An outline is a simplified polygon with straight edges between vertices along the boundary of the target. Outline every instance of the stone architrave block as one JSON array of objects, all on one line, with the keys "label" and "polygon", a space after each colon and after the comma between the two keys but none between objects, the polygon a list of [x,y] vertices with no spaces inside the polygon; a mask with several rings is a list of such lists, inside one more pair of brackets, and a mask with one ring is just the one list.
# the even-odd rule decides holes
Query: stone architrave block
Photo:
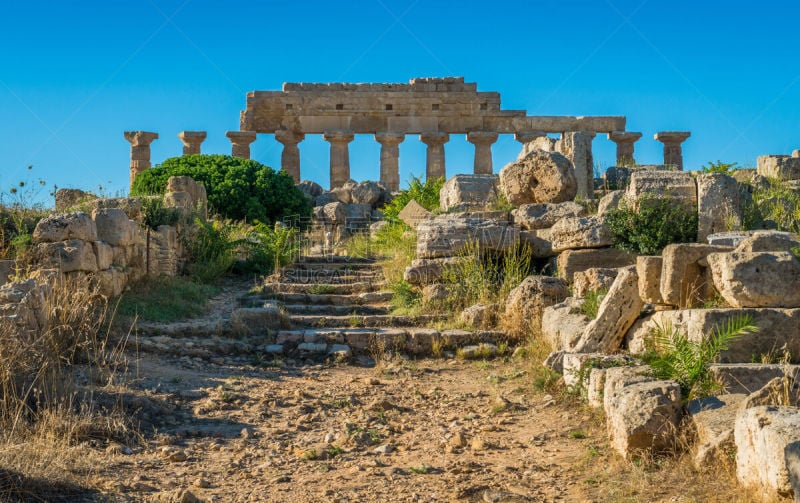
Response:
[{"label": "stone architrave block", "polygon": [[616,268],[634,265],[636,260],[636,256],[628,252],[614,248],[599,248],[597,249],[567,250],[559,254],[557,260],[557,270],[558,276],[569,281],[573,279],[576,272],[584,271],[591,268]]},{"label": "stone architrave block", "polygon": [[90,215],[84,212],[73,212],[48,215],[38,222],[33,233],[33,239],[34,243],[51,243],[69,240],[97,241],[97,227]]},{"label": "stone architrave block", "polygon": [[643,303],[639,296],[638,279],[634,265],[620,270],[608,292],[600,304],[596,318],[588,324],[575,347],[576,352],[596,352],[612,353],[619,350],[625,335],[641,312]]},{"label": "stone architrave block", "polygon": [[582,217],[586,215],[586,211],[583,206],[572,201],[568,201],[561,203],[545,203],[525,204],[512,211],[512,218],[514,223],[519,225],[523,230],[534,230],[550,228],[563,218],[570,217]]},{"label": "stone architrave block", "polygon": [[630,181],[625,193],[625,200],[633,209],[637,209],[644,198],[667,199],[683,205],[688,209],[695,210],[697,206],[697,189],[695,181],[690,172],[678,171],[644,170],[637,170],[632,173]]},{"label": "stone architrave block", "polygon": [[61,241],[53,243],[39,243],[38,250],[43,258],[43,263],[51,267],[59,269],[62,273],[66,273],[79,271],[86,272],[94,272],[98,270],[98,262],[94,252],[92,244],[82,240],[76,239]]},{"label": "stone architrave block", "polygon": [[697,176],[698,220],[698,231],[697,242],[704,242],[710,234],[726,231],[737,230],[741,228],[742,218],[740,207],[740,187],[736,179],[729,175],[718,173],[714,174],[701,174]]},{"label": "stone architrave block", "polygon": [[460,211],[484,208],[490,206],[498,200],[498,177],[494,175],[477,175],[461,174],[456,175],[445,182],[440,192],[440,207],[442,211]]},{"label": "stone architrave block", "polygon": [[742,485],[755,490],[772,500],[800,495],[800,411],[797,407],[777,406],[760,406],[742,410],[736,417],[734,435],[736,446],[736,458],[737,478]]},{"label": "stone architrave block", "polygon": [[419,222],[428,219],[432,214],[432,212],[426,209],[415,200],[412,199],[399,213],[398,216],[403,222],[413,229],[416,229]]},{"label": "stone architrave block", "polygon": [[663,262],[660,289],[662,298],[665,304],[681,307],[688,307],[695,303],[701,302],[713,296],[711,279],[705,259],[709,254],[714,253],[732,251],[729,247],[709,245],[698,243],[667,244],[662,253]]},{"label": "stone architrave block", "polygon": [[800,179],[800,158],[786,155],[765,155],[757,157],[757,174],[770,178],[776,178],[783,181],[794,180]]},{"label": "stone architrave block", "polygon": [[509,203],[516,206],[535,203],[558,203],[572,200],[577,193],[577,182],[571,161],[559,153],[540,150],[533,150],[524,157],[505,166],[500,172],[500,187]]},{"label": "stone architrave block", "polygon": [[658,380],[632,384],[621,388],[611,395],[606,411],[608,427],[612,446],[626,459],[643,452],[657,452],[670,448],[674,445],[677,430],[681,417],[681,397],[680,386],[673,381]]},{"label": "stone architrave block", "polygon": [[793,308],[800,307],[800,261],[790,252],[731,252],[709,254],[707,259],[711,269],[713,281],[717,290],[732,307],[778,307]]},{"label": "stone architrave block", "polygon": [[608,247],[612,245],[611,233],[601,218],[594,216],[589,217],[570,217],[559,219],[551,229],[551,239],[553,251],[559,253],[567,250]]}]

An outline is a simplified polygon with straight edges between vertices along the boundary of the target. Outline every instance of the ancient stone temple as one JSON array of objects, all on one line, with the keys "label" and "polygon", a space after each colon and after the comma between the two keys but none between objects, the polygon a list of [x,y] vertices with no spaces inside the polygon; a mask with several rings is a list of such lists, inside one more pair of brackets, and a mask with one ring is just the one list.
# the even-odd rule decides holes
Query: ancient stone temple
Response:
[{"label": "ancient stone temple", "polygon": [[[592,138],[597,133],[611,133],[625,130],[625,117],[528,116],[523,110],[501,110],[499,92],[477,92],[477,84],[464,82],[462,77],[448,78],[416,78],[406,84],[284,83],[282,91],[256,91],[248,93],[245,110],[240,113],[240,128],[242,132],[274,134],[276,139],[283,144],[282,167],[297,180],[301,180],[299,143],[309,134],[319,134],[330,143],[330,187],[340,186],[350,178],[349,144],[357,134],[370,134],[381,144],[380,165],[380,178],[392,191],[399,188],[399,163],[400,145],[407,135],[419,135],[419,140],[427,145],[426,172],[428,177],[445,176],[445,145],[453,134],[463,134],[475,146],[474,174],[490,174],[493,170],[491,148],[501,134],[512,134],[524,144],[548,133],[582,132]],[[592,180],[591,154],[575,153],[588,160],[585,166],[576,166],[576,171],[585,170],[583,179]]]}]

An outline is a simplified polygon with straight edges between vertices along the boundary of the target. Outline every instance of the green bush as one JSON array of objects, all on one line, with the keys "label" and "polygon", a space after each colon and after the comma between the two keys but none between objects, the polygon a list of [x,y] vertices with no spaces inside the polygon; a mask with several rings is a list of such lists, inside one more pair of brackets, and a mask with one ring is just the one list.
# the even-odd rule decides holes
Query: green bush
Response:
[{"label": "green bush", "polygon": [[707,174],[715,173],[722,174],[730,174],[733,170],[738,169],[738,163],[724,163],[718,159],[716,162],[711,161],[701,167],[702,173]]},{"label": "green bush", "polygon": [[132,195],[164,194],[168,179],[172,176],[189,176],[205,185],[209,204],[213,210],[225,218],[270,223],[290,217],[309,218],[311,213],[311,205],[302,192],[295,188],[293,178],[283,171],[276,172],[271,168],[255,161],[222,155],[205,155],[199,154],[169,158],[162,163],[137,175],[131,190]]},{"label": "green bush", "polygon": [[411,176],[408,188],[400,191],[388,204],[381,208],[385,220],[391,224],[400,222],[398,215],[402,210],[411,200],[415,200],[418,204],[431,211],[439,209],[439,194],[445,181],[444,177],[427,179],[423,184],[420,178]]},{"label": "green bush", "polygon": [[697,235],[698,218],[696,210],[687,208],[670,198],[644,197],[640,199],[638,211],[629,207],[623,202],[619,208],[609,211],[605,217],[605,222],[612,234],[612,239],[615,247],[639,254],[650,255],[659,255],[666,245],[673,243],[688,243],[696,241]]},{"label": "green bush", "polygon": [[246,237],[239,242],[241,254],[247,257],[235,264],[233,272],[245,273],[269,274],[279,270],[293,261],[297,256],[300,250],[299,230],[278,224],[273,227],[259,223],[252,228],[245,231]]}]

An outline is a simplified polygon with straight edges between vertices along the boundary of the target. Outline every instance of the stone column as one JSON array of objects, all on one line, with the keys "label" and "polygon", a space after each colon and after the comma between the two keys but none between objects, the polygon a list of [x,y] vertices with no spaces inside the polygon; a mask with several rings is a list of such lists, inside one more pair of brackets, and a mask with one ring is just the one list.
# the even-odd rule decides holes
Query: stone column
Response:
[{"label": "stone column", "polygon": [[159,137],[158,133],[141,131],[128,131],[124,133],[125,139],[131,143],[130,160],[130,186],[132,187],[137,174],[151,167],[150,157],[151,155],[150,144]]},{"label": "stone column", "polygon": [[635,164],[634,151],[634,143],[640,139],[643,133],[636,132],[614,131],[607,134],[607,138],[616,143],[616,166],[632,166]]},{"label": "stone column", "polygon": [[689,132],[679,132],[672,131],[668,132],[659,132],[654,135],[654,139],[664,144],[663,151],[665,165],[671,165],[682,171],[683,169],[682,147],[681,144],[692,134]]},{"label": "stone column", "polygon": [[562,133],[561,139],[558,143],[560,152],[573,163],[578,186],[577,195],[585,199],[592,199],[594,196],[594,169],[592,147],[592,142],[596,135],[596,132],[581,131],[576,132],[568,132]]},{"label": "stone column", "polygon": [[390,190],[395,191],[399,190],[400,181],[399,174],[399,144],[403,142],[406,136],[403,133],[382,132],[375,135],[375,140],[381,144],[380,163],[380,179]]},{"label": "stone column", "polygon": [[251,154],[250,149],[250,144],[256,140],[256,132],[250,131],[227,131],[226,135],[232,144],[232,151],[231,156],[244,159],[250,159]]},{"label": "stone column", "polygon": [[279,142],[283,144],[283,149],[281,157],[281,168],[293,177],[295,183],[299,183],[301,179],[300,174],[300,153],[298,144],[305,139],[305,134],[289,130],[282,129],[275,132],[275,139]]},{"label": "stone column", "polygon": [[442,177],[446,177],[445,154],[444,145],[449,139],[449,134],[444,132],[434,131],[436,132],[425,132],[420,135],[420,141],[427,145],[426,162],[426,178],[429,179]]},{"label": "stone column", "polygon": [[208,135],[205,131],[183,131],[177,134],[183,144],[183,155],[201,154],[201,145]]},{"label": "stone column", "polygon": [[499,135],[495,132],[479,131],[467,132],[467,141],[471,143],[475,146],[474,168],[474,174],[492,174],[493,167],[492,164],[492,158],[491,145],[497,141]]},{"label": "stone column", "polygon": [[353,132],[341,130],[339,131],[326,131],[323,136],[324,140],[330,142],[330,188],[332,189],[344,185],[350,178],[349,149],[348,145],[354,138]]}]

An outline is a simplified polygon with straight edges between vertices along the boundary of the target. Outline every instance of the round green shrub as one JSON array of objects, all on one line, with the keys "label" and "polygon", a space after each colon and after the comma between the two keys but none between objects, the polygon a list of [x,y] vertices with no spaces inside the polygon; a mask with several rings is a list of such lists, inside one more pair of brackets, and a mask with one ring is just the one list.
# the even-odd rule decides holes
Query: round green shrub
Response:
[{"label": "round green shrub", "polygon": [[618,208],[611,210],[605,215],[604,220],[612,234],[612,240],[615,247],[638,254],[649,255],[659,255],[668,244],[677,243],[696,243],[698,223],[697,211],[689,208],[669,198],[643,197],[640,201],[638,212],[624,203]]},{"label": "round green shrub", "polygon": [[158,165],[137,175],[131,190],[131,195],[164,194],[170,176],[189,176],[205,185],[209,206],[223,217],[238,220],[257,221],[270,223],[287,218],[299,217],[304,220],[310,217],[311,211],[310,203],[303,193],[295,187],[292,177],[284,171],[277,172],[271,168],[256,161],[223,155],[212,155],[198,154],[170,158]]}]

